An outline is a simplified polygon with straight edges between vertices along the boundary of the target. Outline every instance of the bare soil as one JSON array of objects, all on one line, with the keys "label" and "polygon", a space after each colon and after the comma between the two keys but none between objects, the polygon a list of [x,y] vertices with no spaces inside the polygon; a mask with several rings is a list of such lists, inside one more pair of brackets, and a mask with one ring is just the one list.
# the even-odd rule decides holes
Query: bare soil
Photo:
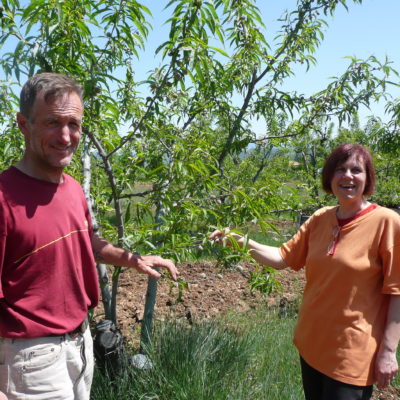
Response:
[{"label": "bare soil", "polygon": [[[168,318],[184,319],[190,322],[211,319],[229,312],[243,312],[262,305],[281,305],[295,300],[302,291],[305,281],[303,273],[294,272],[288,269],[280,271],[276,275],[283,288],[282,294],[274,294],[268,297],[257,292],[250,293],[248,282],[249,274],[255,268],[250,264],[241,264],[231,269],[220,270],[215,266],[215,262],[206,262],[186,263],[179,265],[180,277],[188,283],[188,287],[179,299],[179,289],[164,278],[159,279],[154,319],[161,320]],[[138,347],[140,327],[143,316],[147,285],[147,277],[137,274],[131,270],[126,270],[121,274],[118,299],[118,317],[121,331],[134,347]],[[375,389],[373,399],[387,400],[400,399],[400,390],[394,387],[383,390]],[[102,308],[100,305],[96,311],[96,319],[101,319]]]},{"label": "bare soil", "polygon": [[[157,297],[154,316],[155,320],[162,320],[168,318],[186,319],[190,322],[205,320],[231,312],[243,312],[263,304],[273,305],[281,301],[290,301],[300,293],[304,284],[304,275],[289,270],[277,271],[277,277],[283,288],[283,295],[264,296],[258,292],[251,293],[248,282],[250,272],[254,271],[254,267],[250,264],[240,264],[230,269],[221,270],[216,267],[214,262],[205,261],[193,263],[184,263],[178,266],[181,278],[188,284],[179,300],[179,286],[162,277],[158,282]],[[147,286],[147,277],[127,269],[120,276],[118,299],[118,313],[119,327],[125,336],[134,340],[135,332],[139,331],[143,317]],[[100,319],[104,309],[100,306],[96,311],[97,319]]]}]

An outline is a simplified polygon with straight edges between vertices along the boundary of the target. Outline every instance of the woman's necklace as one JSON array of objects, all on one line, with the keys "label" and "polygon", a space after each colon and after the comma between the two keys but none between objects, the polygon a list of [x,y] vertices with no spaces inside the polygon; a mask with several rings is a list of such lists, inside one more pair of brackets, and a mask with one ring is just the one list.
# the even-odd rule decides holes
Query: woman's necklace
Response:
[{"label": "woman's necklace", "polygon": [[343,209],[343,206],[339,205],[339,206],[336,211],[336,215],[338,219],[347,219],[352,217],[356,215],[362,211],[370,205],[371,204],[367,201],[363,200],[360,206],[357,210],[353,211],[353,210],[347,213],[346,212],[342,213]]},{"label": "woman's necklace", "polygon": [[334,226],[332,233],[332,238],[329,243],[327,251],[327,255],[334,256],[335,252],[339,239],[340,234],[342,226],[343,226],[349,222],[354,219],[365,210],[370,206],[370,203],[366,201],[363,201],[359,208],[354,212],[349,213],[349,216],[345,217],[340,216],[340,205],[336,211],[336,216],[338,225]]}]

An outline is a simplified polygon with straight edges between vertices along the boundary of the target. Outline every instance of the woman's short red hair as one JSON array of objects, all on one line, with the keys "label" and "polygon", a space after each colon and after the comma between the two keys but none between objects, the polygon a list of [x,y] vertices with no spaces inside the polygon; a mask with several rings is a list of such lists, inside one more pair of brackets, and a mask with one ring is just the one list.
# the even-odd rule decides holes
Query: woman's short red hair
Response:
[{"label": "woman's short red hair", "polygon": [[331,182],[337,167],[345,162],[349,159],[354,156],[363,162],[366,170],[366,183],[363,194],[367,196],[371,195],[374,191],[376,182],[375,177],[375,171],[371,155],[368,149],[361,145],[355,144],[342,144],[334,149],[326,160],[322,172],[322,187],[325,192],[332,193]]}]

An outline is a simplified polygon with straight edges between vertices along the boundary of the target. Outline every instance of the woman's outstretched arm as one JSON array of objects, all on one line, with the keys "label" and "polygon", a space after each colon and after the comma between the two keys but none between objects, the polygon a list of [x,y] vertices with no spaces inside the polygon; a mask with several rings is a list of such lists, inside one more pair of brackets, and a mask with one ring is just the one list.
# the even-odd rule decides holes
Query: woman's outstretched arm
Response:
[{"label": "woman's outstretched arm", "polygon": [[[267,265],[272,267],[276,269],[282,269],[287,267],[287,266],[282,258],[278,247],[264,245],[257,242],[253,240],[248,240],[246,244],[246,248],[249,249],[250,254],[255,261],[262,265]],[[245,244],[245,239],[241,235],[234,233],[227,228],[221,230],[216,230],[208,237],[212,240],[214,240],[221,245],[225,244],[230,246],[232,245],[231,238],[232,238],[237,242],[239,246],[243,247]]]}]

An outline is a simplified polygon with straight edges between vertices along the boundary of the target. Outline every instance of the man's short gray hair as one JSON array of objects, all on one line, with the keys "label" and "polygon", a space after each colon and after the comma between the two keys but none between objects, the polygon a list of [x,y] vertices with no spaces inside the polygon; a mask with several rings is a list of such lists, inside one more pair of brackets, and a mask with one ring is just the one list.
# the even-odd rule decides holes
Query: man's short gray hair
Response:
[{"label": "man's short gray hair", "polygon": [[82,87],[74,80],[64,74],[52,73],[42,73],[31,76],[24,85],[21,91],[20,98],[20,111],[25,117],[29,118],[38,93],[43,93],[44,99],[46,102],[64,95],[64,94],[73,92],[79,95],[81,99],[83,94]]}]

